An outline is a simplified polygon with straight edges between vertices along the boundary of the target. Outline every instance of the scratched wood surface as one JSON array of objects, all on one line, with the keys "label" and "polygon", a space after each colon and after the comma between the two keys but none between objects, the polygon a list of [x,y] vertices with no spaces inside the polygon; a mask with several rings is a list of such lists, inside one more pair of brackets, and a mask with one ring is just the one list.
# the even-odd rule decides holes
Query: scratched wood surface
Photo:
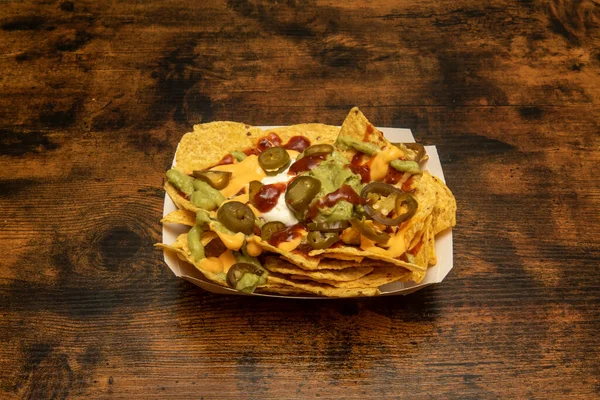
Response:
[{"label": "scratched wood surface", "polygon": [[[315,398],[597,398],[600,394],[600,177],[600,4],[595,1],[360,1],[288,0],[96,2],[95,1],[2,1],[0,11],[0,398]],[[337,125],[355,104],[378,126],[410,127],[421,142],[438,146],[447,179],[458,201],[458,225],[454,231],[454,269],[443,283],[406,297],[317,302],[253,299],[213,295],[173,276],[152,244],[161,239],[162,182],[180,136],[200,121],[233,120],[262,126],[318,121]]]}]

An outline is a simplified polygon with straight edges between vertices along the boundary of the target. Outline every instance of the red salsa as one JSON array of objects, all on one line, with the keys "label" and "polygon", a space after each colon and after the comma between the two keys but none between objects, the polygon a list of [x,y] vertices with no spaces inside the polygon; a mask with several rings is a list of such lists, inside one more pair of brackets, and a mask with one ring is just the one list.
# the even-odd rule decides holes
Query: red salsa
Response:
[{"label": "red salsa", "polygon": [[273,234],[269,240],[268,243],[276,247],[281,243],[288,242],[301,237],[304,230],[303,226],[299,224],[296,224]]},{"label": "red salsa", "polygon": [[249,149],[244,152],[248,155],[253,154],[258,154],[267,149],[271,147],[276,147],[281,146],[288,150],[292,150],[302,152],[311,145],[310,141],[308,138],[301,136],[294,136],[290,138],[288,142],[283,146],[281,138],[277,134],[273,133],[269,133],[269,134],[259,139],[257,145],[257,149]]},{"label": "red salsa", "polygon": [[299,152],[303,152],[305,149],[309,147],[311,143],[310,143],[309,139],[306,138],[302,136],[294,136],[289,139],[289,141],[283,147],[286,149],[290,150],[294,150]]},{"label": "red salsa", "polygon": [[280,137],[277,135],[273,133],[269,133],[269,134],[263,137],[258,140],[257,148],[258,152],[261,152],[271,147],[274,147],[281,146],[282,142]]},{"label": "red salsa", "polygon": [[225,156],[214,166],[233,164],[235,160],[233,156],[230,154],[229,154]]},{"label": "red salsa", "polygon": [[422,246],[423,242],[422,237],[421,239],[413,248],[408,251],[408,253],[414,256],[416,256],[420,250]]},{"label": "red salsa", "polygon": [[369,124],[366,129],[365,133],[364,133],[362,141],[365,142],[369,142],[370,140],[370,135],[374,132],[374,128],[372,124]]},{"label": "red salsa", "polygon": [[393,185],[400,181],[404,174],[403,172],[398,171],[390,166],[386,175],[384,178],[384,182],[388,184],[392,184]]},{"label": "red salsa", "polygon": [[349,167],[352,172],[361,176],[361,182],[366,183],[370,182],[370,162],[365,163],[367,164],[362,164],[363,158],[363,153],[357,152],[353,157],[349,166]]},{"label": "red salsa", "polygon": [[281,194],[285,193],[287,186],[285,183],[276,183],[272,184],[263,185],[259,190],[254,196],[252,204],[261,212],[267,212],[273,209],[277,203],[279,198]]},{"label": "red salsa", "polygon": [[288,175],[296,175],[300,172],[307,171],[312,169],[316,166],[322,161],[326,159],[326,155],[317,155],[304,157],[292,164],[288,172]]}]

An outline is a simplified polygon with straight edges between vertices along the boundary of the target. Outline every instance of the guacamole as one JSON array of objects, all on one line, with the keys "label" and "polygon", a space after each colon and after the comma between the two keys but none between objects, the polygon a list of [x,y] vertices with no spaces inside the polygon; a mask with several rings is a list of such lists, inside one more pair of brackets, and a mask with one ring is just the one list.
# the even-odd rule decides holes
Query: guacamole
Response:
[{"label": "guacamole", "polygon": [[[307,175],[319,180],[321,183],[321,188],[313,201],[313,204],[328,194],[340,189],[344,185],[350,186],[356,193],[360,193],[362,189],[361,179],[359,175],[353,173],[348,167],[349,163],[345,156],[334,150],[327,158],[311,170],[307,172]],[[352,216],[354,205],[345,200],[341,200],[332,207],[318,208],[318,215],[312,219],[316,222],[330,222],[349,219]]]}]

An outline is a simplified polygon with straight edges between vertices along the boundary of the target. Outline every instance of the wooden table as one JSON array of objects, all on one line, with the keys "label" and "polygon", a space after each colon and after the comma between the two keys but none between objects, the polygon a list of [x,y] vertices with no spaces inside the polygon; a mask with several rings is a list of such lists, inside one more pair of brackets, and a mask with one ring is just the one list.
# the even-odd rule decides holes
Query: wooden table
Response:
[{"label": "wooden table", "polygon": [[[333,398],[597,398],[600,394],[600,183],[600,4],[596,1],[350,1],[346,2],[241,0],[189,2],[174,0],[137,2],[51,1],[3,1],[0,19],[0,398]],[[443,283],[405,297],[331,301],[274,300],[213,295],[173,276],[152,244],[161,240],[162,183],[179,138],[197,122],[230,119],[260,126],[319,121],[338,125],[355,104],[378,126],[410,127],[419,141],[438,146],[448,183],[458,201],[458,224],[454,231],[454,269]]]}]

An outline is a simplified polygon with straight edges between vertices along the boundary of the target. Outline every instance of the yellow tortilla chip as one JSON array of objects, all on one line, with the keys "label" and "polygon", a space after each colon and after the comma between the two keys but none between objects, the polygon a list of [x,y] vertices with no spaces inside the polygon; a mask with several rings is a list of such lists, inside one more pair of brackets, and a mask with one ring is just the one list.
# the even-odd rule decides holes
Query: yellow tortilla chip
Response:
[{"label": "yellow tortilla chip", "polygon": [[308,271],[296,266],[277,257],[267,257],[265,260],[264,267],[271,272],[307,278],[312,280],[321,281],[329,280],[334,281],[350,281],[355,280],[373,271],[373,267],[355,265],[346,265],[346,268],[337,270],[330,270],[324,269]]},{"label": "yellow tortilla chip", "polygon": [[313,256],[322,255],[330,256],[332,254],[349,254],[371,259],[385,261],[412,271],[422,271],[424,268],[418,265],[406,262],[401,260],[388,257],[362,250],[358,248],[345,246],[347,247],[342,247],[330,249],[316,250],[309,252],[309,255]]},{"label": "yellow tortilla chip", "polygon": [[162,218],[160,222],[165,223],[173,223],[182,224],[190,227],[195,225],[196,221],[196,217],[195,213],[185,209],[181,209],[172,212]]},{"label": "yellow tortilla chip", "polygon": [[379,290],[376,288],[337,288],[327,285],[314,282],[296,282],[283,277],[270,274],[266,280],[270,284],[291,286],[320,296],[335,297],[357,297],[374,296],[380,294]]},{"label": "yellow tortilla chip", "polygon": [[169,196],[175,204],[179,209],[184,209],[195,213],[200,209],[195,206],[188,200],[179,194],[178,190],[172,185],[168,182],[165,182],[164,188]]},{"label": "yellow tortilla chip", "polygon": [[156,247],[162,248],[166,250],[174,252],[180,259],[193,265],[209,280],[221,286],[227,286],[223,274],[216,274],[201,268],[197,262],[196,264],[191,257],[191,253],[188,246],[187,241],[187,234],[180,235],[175,243],[171,245],[167,245],[160,243],[155,244]]},{"label": "yellow tortilla chip", "polygon": [[438,178],[434,176],[431,176],[432,181],[432,186],[434,187],[436,199],[435,208],[433,212],[434,217],[433,220],[433,234],[435,235],[444,230],[456,226],[456,211],[457,207],[455,197],[447,186]]},{"label": "yellow tortilla chip", "polygon": [[437,257],[435,247],[435,240],[432,226],[430,226],[427,233],[427,240],[425,244],[425,248],[426,256],[428,260],[428,266],[432,266],[437,264]]},{"label": "yellow tortilla chip", "polygon": [[317,296],[310,292],[303,290],[299,288],[285,285],[271,284],[267,285],[258,287],[255,291],[255,293],[275,294],[279,295],[292,296],[297,296],[301,295],[303,297],[307,296],[310,297]]},{"label": "yellow tortilla chip", "polygon": [[325,255],[328,258],[322,258],[317,268],[326,269],[344,269],[344,264],[338,261],[348,261],[352,262],[359,263],[363,262],[364,257],[350,255],[344,254],[329,254]]},{"label": "yellow tortilla chip", "polygon": [[288,252],[271,245],[267,242],[260,239],[261,237],[253,236],[247,239],[253,242],[260,246],[263,250],[267,250],[280,255],[287,260],[292,263],[303,268],[308,269],[312,269],[316,268],[320,261],[319,258],[308,256],[296,251]]},{"label": "yellow tortilla chip", "polygon": [[[347,136],[359,141],[371,142],[382,148],[391,146],[391,143],[385,138],[384,134],[371,123],[357,107],[353,107],[344,121],[340,130],[340,135]],[[410,157],[415,157],[415,151],[408,149],[402,144],[398,144],[398,146],[404,153]],[[344,152],[349,159],[357,152],[355,150],[349,149]]]},{"label": "yellow tortilla chip", "polygon": [[350,289],[363,288],[375,288],[393,282],[400,281],[407,282],[411,276],[411,272],[403,268],[392,265],[384,265],[377,267],[370,273],[358,279],[350,281],[341,281],[325,280],[321,282],[340,288],[346,288]]},{"label": "yellow tortilla chip", "polygon": [[216,164],[225,156],[233,151],[238,150],[238,151],[253,147],[251,137],[256,136],[261,136],[262,129],[235,122],[223,121],[194,125],[193,132],[187,133],[182,137],[176,153],[176,168],[186,174],[190,174],[195,170],[202,170],[210,167]]},{"label": "yellow tortilla chip", "polygon": [[376,144],[381,148],[390,144],[390,142],[384,137],[383,133],[376,128],[373,124],[369,122],[362,112],[357,107],[353,107],[349,113],[343,123],[339,133],[340,135],[347,136],[359,141],[367,141]]}]

